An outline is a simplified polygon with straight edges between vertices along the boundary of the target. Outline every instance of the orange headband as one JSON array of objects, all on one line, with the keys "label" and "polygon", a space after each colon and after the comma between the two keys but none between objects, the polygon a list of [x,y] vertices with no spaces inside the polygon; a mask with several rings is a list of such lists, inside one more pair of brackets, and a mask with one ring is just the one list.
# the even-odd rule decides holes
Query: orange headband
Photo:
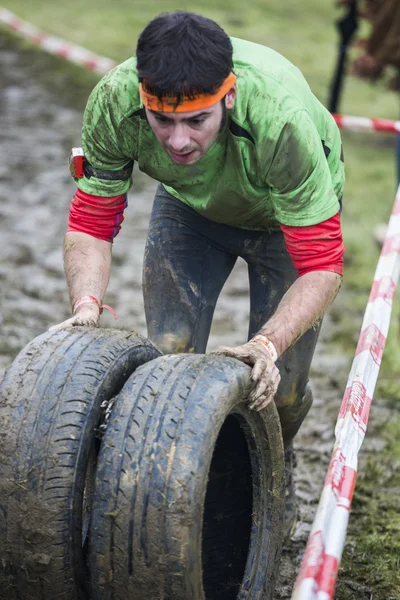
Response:
[{"label": "orange headband", "polygon": [[178,105],[175,97],[166,97],[161,99],[145,91],[141,83],[139,85],[139,91],[144,105],[150,110],[156,112],[190,112],[211,107],[224,97],[228,91],[232,88],[236,81],[236,77],[232,71],[227,78],[223,82],[221,86],[215,94],[199,94],[192,99],[185,97],[182,102]]}]

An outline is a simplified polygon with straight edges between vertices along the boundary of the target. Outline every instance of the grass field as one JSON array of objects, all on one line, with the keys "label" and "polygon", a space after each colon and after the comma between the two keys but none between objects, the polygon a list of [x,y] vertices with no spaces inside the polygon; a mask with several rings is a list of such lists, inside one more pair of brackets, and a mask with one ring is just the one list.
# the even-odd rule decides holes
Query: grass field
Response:
[{"label": "grass field", "polygon": [[[65,38],[118,61],[123,60],[133,53],[139,32],[151,18],[163,11],[186,9],[201,13],[218,21],[229,34],[267,45],[282,53],[302,70],[314,92],[326,104],[336,57],[338,41],[334,21],[341,13],[332,0],[250,0],[245,4],[236,0],[227,3],[220,0],[191,2],[156,0],[152,2],[115,0],[111,3],[103,0],[88,0],[84,3],[77,0],[61,3],[45,0],[4,0],[3,6],[48,32]],[[341,336],[336,341],[343,352],[353,355],[379,252],[372,235],[375,224],[389,219],[395,192],[394,140],[391,135],[366,134],[343,132],[347,179],[342,220],[346,247],[345,293],[332,310],[332,315],[341,326]],[[383,83],[373,85],[347,77],[340,110],[344,114],[372,116],[393,119],[398,119],[399,96],[387,91]],[[393,403],[393,409],[400,395],[399,370],[400,361],[399,336],[400,303],[398,296],[393,311],[391,329],[387,343],[376,393]],[[364,565],[365,578],[376,568],[379,560],[381,538],[375,524],[360,533],[359,546],[365,548],[362,554],[345,554],[342,573],[354,578],[358,574],[353,570],[358,563]],[[393,572],[398,566],[395,561],[386,560],[379,568],[383,583],[381,595],[374,595],[373,600],[395,598]],[[382,509],[376,498],[372,498],[367,482],[362,481],[360,502],[366,515]],[[375,485],[382,483],[382,472],[372,467]],[[399,446],[394,444],[392,458],[399,463],[400,453]],[[398,472],[393,475],[392,485],[400,485]],[[390,536],[384,540],[389,546],[396,547]],[[396,437],[392,427],[387,434]]]}]

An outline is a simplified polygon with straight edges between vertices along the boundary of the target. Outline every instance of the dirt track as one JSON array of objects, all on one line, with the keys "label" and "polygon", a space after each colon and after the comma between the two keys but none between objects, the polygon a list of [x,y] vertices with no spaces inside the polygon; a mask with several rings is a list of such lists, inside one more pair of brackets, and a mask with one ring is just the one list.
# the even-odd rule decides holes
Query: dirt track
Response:
[{"label": "dirt track", "polygon": [[[67,160],[70,147],[79,143],[82,101],[66,106],[56,80],[52,90],[41,84],[41,69],[46,68],[46,61],[33,69],[27,53],[20,54],[0,37],[0,69],[2,73],[0,94],[1,127],[0,152],[2,159],[0,166],[0,214],[1,218],[0,301],[0,376],[20,348],[52,324],[59,322],[69,315],[69,306],[62,264],[62,241],[66,226],[69,203],[75,188],[68,171]],[[284,553],[277,599],[289,599],[295,576],[323,484],[333,441],[333,428],[350,365],[349,360],[328,352],[329,341],[334,326],[327,315],[313,366],[314,405],[297,439],[297,490],[301,506],[301,520],[293,540]],[[114,265],[106,302],[115,308],[119,318],[116,326],[132,329],[146,335],[141,289],[141,270],[143,249],[155,183],[136,171],[134,188],[129,197],[129,206],[122,231],[114,245]],[[216,312],[209,349],[221,344],[236,344],[245,341],[248,315],[247,274],[244,263],[239,262],[226,285]],[[102,324],[115,327],[111,315],[104,314]],[[366,445],[379,447],[382,442],[371,435]],[[385,419],[387,414],[383,410],[376,418]],[[354,598],[366,598],[371,596],[355,594]]]}]

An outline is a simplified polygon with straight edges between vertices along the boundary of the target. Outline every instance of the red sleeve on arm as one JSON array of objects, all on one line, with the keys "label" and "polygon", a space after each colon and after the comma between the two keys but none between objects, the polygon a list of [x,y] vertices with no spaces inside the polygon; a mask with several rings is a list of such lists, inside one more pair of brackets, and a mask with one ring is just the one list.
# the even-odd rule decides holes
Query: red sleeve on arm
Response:
[{"label": "red sleeve on arm", "polygon": [[344,248],[340,223],[340,213],[325,221],[316,225],[301,227],[296,227],[280,225],[285,241],[287,249],[293,261],[294,266],[298,271],[299,277],[308,272],[317,270],[332,271],[342,275],[343,273],[343,262]]},{"label": "red sleeve on arm", "polygon": [[127,206],[127,198],[126,194],[112,197],[102,197],[88,194],[78,189],[71,203],[68,227],[68,232],[82,232],[103,240],[112,242],[120,230],[124,218],[123,214],[124,210]]}]

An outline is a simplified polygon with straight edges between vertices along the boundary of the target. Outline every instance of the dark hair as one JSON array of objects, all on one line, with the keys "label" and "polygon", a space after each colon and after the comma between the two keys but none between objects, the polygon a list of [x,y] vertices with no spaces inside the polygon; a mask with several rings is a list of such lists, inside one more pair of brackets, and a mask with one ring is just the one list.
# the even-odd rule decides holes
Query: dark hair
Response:
[{"label": "dark hair", "polygon": [[170,13],[164,13],[153,19],[140,34],[136,50],[139,81],[144,81],[146,90],[161,99],[168,96],[176,97],[178,105],[185,97],[192,98],[198,94],[214,94],[232,70],[233,64],[232,55],[233,51],[230,38],[220,26],[210,19],[190,12],[177,11]]}]

